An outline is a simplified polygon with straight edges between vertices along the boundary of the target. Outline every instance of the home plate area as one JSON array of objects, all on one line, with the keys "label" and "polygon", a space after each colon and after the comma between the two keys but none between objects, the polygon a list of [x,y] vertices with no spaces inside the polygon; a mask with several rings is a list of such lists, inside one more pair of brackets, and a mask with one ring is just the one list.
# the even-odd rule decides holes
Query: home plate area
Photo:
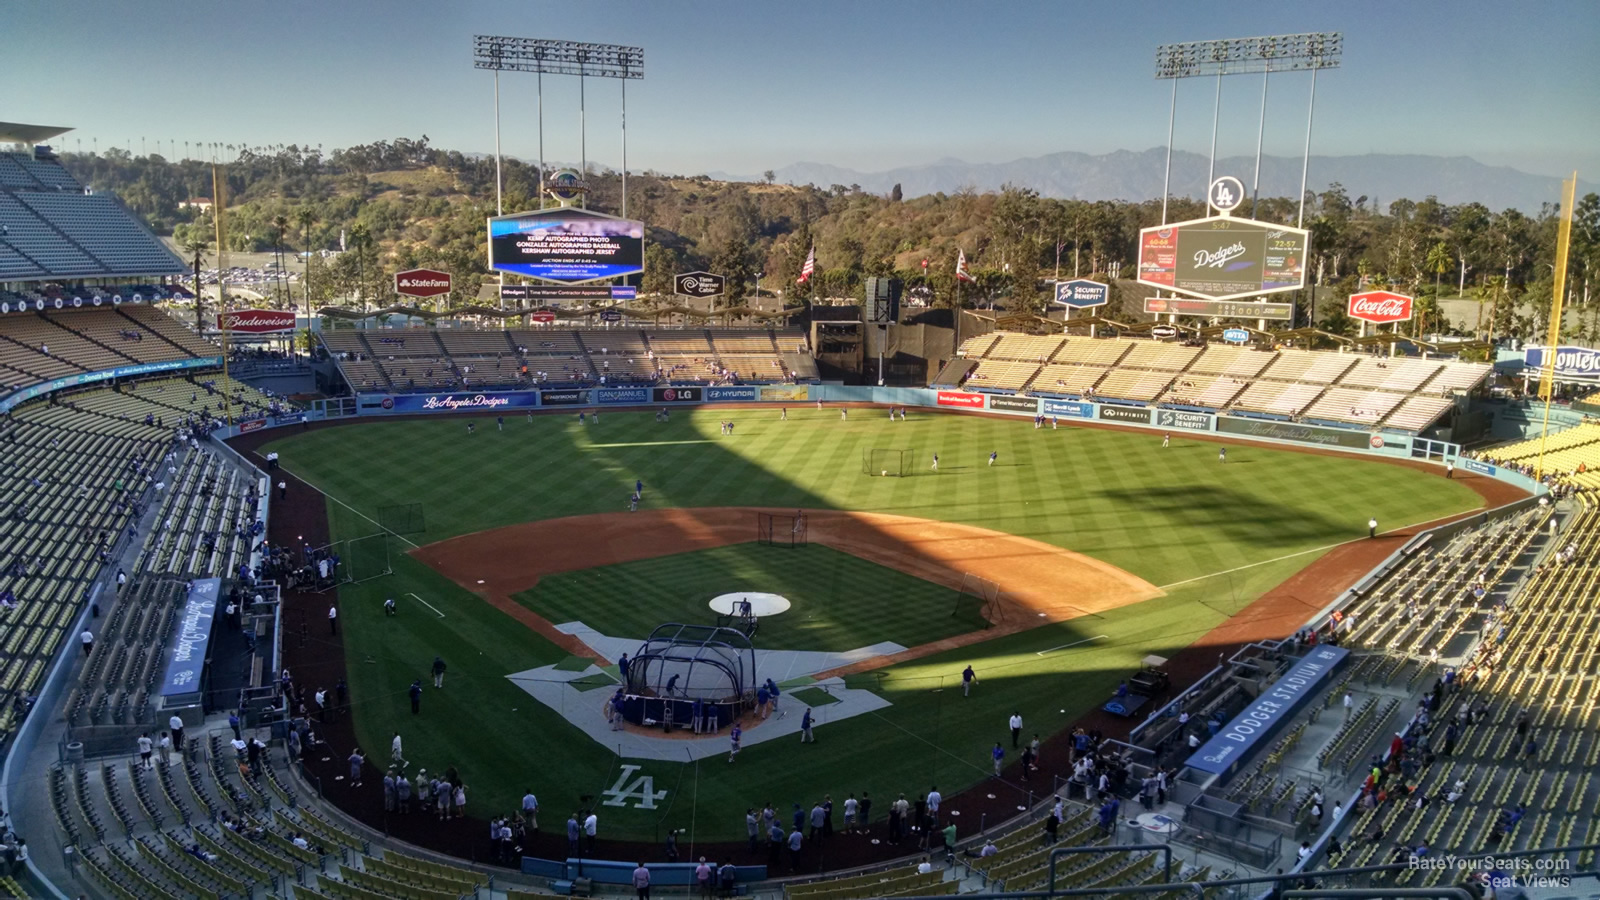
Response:
[{"label": "home plate area", "polygon": [[[605,715],[606,705],[621,680],[616,665],[601,667],[579,656],[506,676],[535,699],[554,710],[602,746],[625,758],[678,761],[728,755],[730,723],[725,722],[713,736],[696,738],[687,728],[668,733],[658,728],[629,727],[615,731]],[[843,652],[754,650],[757,685],[769,679],[780,685],[781,695],[777,710],[764,720],[752,715],[741,720],[743,747],[799,734],[803,707],[811,707],[814,727],[825,728],[827,724],[887,707],[891,703],[870,690],[848,688],[841,677],[814,680],[813,674],[908,649],[891,641]],[[575,636],[602,658],[615,660],[625,653],[635,655],[642,643],[641,639],[606,636],[577,621],[556,626],[558,631]]]}]

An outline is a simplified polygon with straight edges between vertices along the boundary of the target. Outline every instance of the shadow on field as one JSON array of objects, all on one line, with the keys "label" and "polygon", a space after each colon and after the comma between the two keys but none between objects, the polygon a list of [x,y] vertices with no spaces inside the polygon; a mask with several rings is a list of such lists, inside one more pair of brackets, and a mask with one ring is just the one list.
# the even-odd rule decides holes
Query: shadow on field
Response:
[{"label": "shadow on field", "polygon": [[1290,509],[1228,488],[1212,485],[1192,485],[1181,487],[1146,487],[1135,490],[1101,490],[1094,493],[1116,503],[1157,513],[1169,519],[1174,524],[1219,532],[1230,541],[1260,547],[1299,546],[1351,529],[1350,523],[1342,522],[1308,509]]}]

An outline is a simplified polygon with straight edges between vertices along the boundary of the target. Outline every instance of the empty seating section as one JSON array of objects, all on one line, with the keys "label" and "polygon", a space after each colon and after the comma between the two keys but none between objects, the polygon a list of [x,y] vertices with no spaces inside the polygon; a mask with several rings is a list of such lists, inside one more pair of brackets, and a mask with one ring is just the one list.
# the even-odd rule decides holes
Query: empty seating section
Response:
[{"label": "empty seating section", "polygon": [[69,725],[132,725],[154,719],[151,694],[163,665],[162,652],[177,621],[186,593],[181,579],[169,577],[134,578],[121,592],[121,602],[115,604],[109,618],[96,629],[96,651],[82,669],[63,711]]},{"label": "empty seating section", "polygon": [[1174,381],[1175,373],[1167,371],[1149,371],[1115,368],[1094,389],[1094,396],[1147,402],[1156,399]]},{"label": "empty seating section", "polygon": [[1112,369],[1103,366],[1051,364],[1043,367],[1032,383],[1032,392],[1083,395],[1089,392]]},{"label": "empty seating section", "polygon": [[1285,416],[1296,416],[1320,395],[1326,386],[1319,384],[1286,383],[1267,381],[1258,381],[1249,385],[1233,402],[1233,407],[1240,410],[1267,413]]},{"label": "empty seating section", "polygon": [[648,333],[647,337],[650,348],[659,356],[690,357],[700,357],[709,358],[715,355],[707,332],[692,330],[674,331],[668,330]]},{"label": "empty seating section", "polygon": [[82,185],[56,161],[36,159],[26,154],[14,154],[10,157],[17,162],[23,170],[45,187],[68,191],[82,191]]},{"label": "empty seating section", "polygon": [[1408,431],[1419,432],[1428,427],[1441,416],[1454,406],[1453,400],[1435,397],[1413,396],[1405,399],[1389,416],[1383,423],[1387,426]]},{"label": "empty seating section", "polygon": [[997,342],[982,355],[988,359],[1027,361],[1041,364],[1048,361],[1062,343],[1060,336],[1037,336],[1007,333],[1000,333]]},{"label": "empty seating section", "polygon": [[1116,365],[1135,344],[1131,341],[1108,339],[1068,338],[1059,352],[1055,354],[1053,361],[1057,363],[1073,363],[1104,366]]},{"label": "empty seating section", "polygon": [[1467,390],[1475,387],[1483,381],[1493,369],[1488,363],[1449,363],[1439,375],[1426,385],[1427,392],[1443,394],[1455,390]]},{"label": "empty seating section", "polygon": [[17,155],[6,153],[0,153],[0,187],[36,189],[44,187],[24,166]]},{"label": "empty seating section", "polygon": [[1395,358],[1384,359],[1364,358],[1339,381],[1342,386],[1374,388],[1405,393],[1414,392],[1443,369],[1443,363],[1436,361]]},{"label": "empty seating section", "polygon": [[157,526],[147,536],[133,572],[173,573],[194,577],[228,576],[249,558],[251,543],[250,526],[263,518],[260,498],[261,482],[221,463],[215,455],[190,453],[181,464],[171,463],[163,476],[170,481],[156,516]]},{"label": "empty seating section", "polygon": [[123,304],[116,312],[150,330],[196,357],[219,356],[220,347],[201,338],[189,327],[161,310],[144,305]]},{"label": "empty seating section", "polygon": [[1149,369],[1167,371],[1180,371],[1186,369],[1203,348],[1174,344],[1151,342],[1139,342],[1120,360],[1119,367],[1124,368]]},{"label": "empty seating section", "polygon": [[46,313],[46,318],[63,328],[76,332],[102,345],[134,362],[156,362],[191,358],[192,354],[140,325],[137,321],[120,316],[106,314],[99,311]]},{"label": "empty seating section", "polygon": [[104,269],[117,272],[140,273],[183,272],[184,265],[166,246],[127,212],[113,196],[106,194],[85,195],[77,193],[38,191],[20,191],[14,195],[40,218],[51,223],[79,245],[89,250]]},{"label": "empty seating section", "polygon": [[1204,351],[1189,368],[1190,372],[1205,374],[1225,375],[1237,378],[1254,378],[1276,357],[1274,353],[1232,346],[1215,344],[1206,346]]},{"label": "empty seating section", "polygon": [[508,340],[508,332],[500,331],[440,330],[437,334],[447,353],[454,359],[474,358],[511,357],[515,355],[515,350]]},{"label": "empty seating section", "polygon": [[7,245],[15,252],[33,262],[38,268],[60,277],[99,275],[104,271],[103,265],[66,239],[62,234],[42,220],[12,194],[0,193],[0,226],[4,226],[4,234],[0,236],[0,245]]},{"label": "empty seating section", "polygon": [[731,355],[738,356],[765,356],[770,357],[776,355],[777,351],[772,334],[764,331],[758,332],[715,330],[710,334],[717,353],[725,358]]},{"label": "empty seating section", "polygon": [[1316,402],[1304,410],[1303,414],[1306,418],[1366,425],[1375,425],[1381,421],[1404,399],[1405,395],[1386,391],[1334,387],[1326,390]]},{"label": "empty seating section", "polygon": [[109,350],[41,316],[20,315],[3,319],[5,337],[43,353],[47,347],[50,355],[61,357],[89,371],[100,371],[130,364],[133,360]]},{"label": "empty seating section", "polygon": [[1305,351],[1281,351],[1276,361],[1261,373],[1262,377],[1276,380],[1306,382],[1326,385],[1337,381],[1339,377],[1354,366],[1361,358],[1333,353],[1321,353]]},{"label": "empty seating section", "polygon": [[1040,369],[1039,364],[1034,362],[1019,362],[1003,360],[985,359],[980,361],[978,367],[967,379],[968,388],[1017,391],[1022,389]]},{"label": "empty seating section", "polygon": [[1158,401],[1165,404],[1198,406],[1218,409],[1227,407],[1248,385],[1246,381],[1230,376],[1197,375],[1191,372],[1179,377]]},{"label": "empty seating section", "polygon": [[957,350],[957,355],[973,358],[977,358],[985,356],[988,350],[995,345],[999,338],[999,334],[992,333],[966,339]]}]

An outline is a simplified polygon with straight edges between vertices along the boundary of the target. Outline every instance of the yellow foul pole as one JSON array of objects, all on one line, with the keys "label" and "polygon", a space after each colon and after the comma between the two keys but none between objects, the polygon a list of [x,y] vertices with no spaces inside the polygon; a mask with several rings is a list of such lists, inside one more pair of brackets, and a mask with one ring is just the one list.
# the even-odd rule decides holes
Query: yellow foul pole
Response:
[{"label": "yellow foul pole", "polygon": [[1538,456],[1535,467],[1535,480],[1542,479],[1551,405],[1554,397],[1554,384],[1557,350],[1560,345],[1564,298],[1577,178],[1575,171],[1571,178],[1564,182],[1555,255],[1553,297],[1539,395],[1545,406]]}]

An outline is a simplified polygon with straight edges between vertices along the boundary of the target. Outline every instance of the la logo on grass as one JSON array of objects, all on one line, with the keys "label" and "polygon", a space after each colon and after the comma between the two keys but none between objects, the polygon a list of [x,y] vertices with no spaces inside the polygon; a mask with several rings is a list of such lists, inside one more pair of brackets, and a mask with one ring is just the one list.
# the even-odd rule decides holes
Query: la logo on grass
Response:
[{"label": "la logo on grass", "polygon": [[[627,783],[629,778],[642,767],[625,763],[621,768],[618,776],[612,787],[602,792],[609,799],[603,800],[602,805],[618,807],[632,806],[642,809],[655,809],[657,802],[663,800],[668,794],[667,790],[655,791],[652,776],[642,775]],[[630,803],[629,799],[637,799],[637,803]]]}]

